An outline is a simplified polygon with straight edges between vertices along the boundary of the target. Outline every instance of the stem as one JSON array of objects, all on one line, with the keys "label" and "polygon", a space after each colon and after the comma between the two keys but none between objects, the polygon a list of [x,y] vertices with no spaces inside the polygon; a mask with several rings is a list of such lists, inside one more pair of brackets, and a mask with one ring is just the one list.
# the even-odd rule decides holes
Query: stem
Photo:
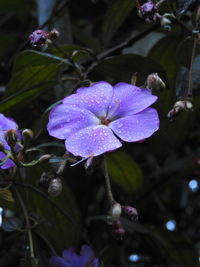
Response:
[{"label": "stem", "polygon": [[18,182],[15,182],[15,184],[32,190],[36,192],[41,196],[44,198],[49,202],[58,210],[71,222],[73,226],[78,228],[78,226],[76,222],[69,216],[67,212],[66,212],[58,205],[52,200],[44,193],[38,189],[34,186],[30,184],[26,184]]},{"label": "stem", "polygon": [[52,42],[53,46],[61,53],[62,53],[64,57],[68,59],[71,64],[74,68],[77,73],[78,77],[79,75],[80,80],[84,80],[85,78],[85,77],[80,68],[67,53],[62,49],[53,41]]},{"label": "stem", "polygon": [[13,183],[13,189],[15,193],[21,207],[23,212],[26,224],[26,228],[28,235],[30,250],[30,255],[32,259],[35,258],[34,253],[33,243],[32,234],[30,229],[29,218],[27,210],[25,205],[18,190],[17,189]]},{"label": "stem", "polygon": [[197,40],[195,37],[192,51],[192,53],[190,66],[189,75],[189,80],[188,91],[188,95],[186,96],[191,97],[192,97],[192,82],[193,84],[192,80],[193,64],[194,63],[196,48]]},{"label": "stem", "polygon": [[[193,65],[195,57],[197,42],[197,38],[195,35],[194,40],[192,52],[191,59],[189,74],[189,79],[188,92],[188,96],[191,97],[192,97],[192,79]],[[196,29],[198,29],[199,25],[200,13],[200,5],[198,5],[197,11],[196,15],[195,24]]]},{"label": "stem", "polygon": [[106,157],[104,155],[103,162],[103,168],[105,179],[105,183],[108,197],[111,204],[114,202],[115,202],[112,192],[110,181],[110,180],[107,167],[106,161]]}]

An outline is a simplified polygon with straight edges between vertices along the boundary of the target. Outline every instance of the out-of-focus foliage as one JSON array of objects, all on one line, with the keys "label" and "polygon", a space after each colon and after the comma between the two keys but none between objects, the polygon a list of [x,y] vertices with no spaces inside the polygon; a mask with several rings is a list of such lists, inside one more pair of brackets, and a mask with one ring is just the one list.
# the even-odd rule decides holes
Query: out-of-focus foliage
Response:
[{"label": "out-of-focus foliage", "polygon": [[[147,25],[139,15],[134,0],[72,0],[55,1],[44,19],[37,6],[40,0],[35,1],[15,0],[10,1],[0,0],[0,40],[0,112],[16,120],[20,129],[31,128],[34,134],[23,160],[27,163],[39,158],[44,154],[54,155],[49,161],[36,166],[21,168],[17,171],[0,171],[0,205],[3,209],[2,215],[3,221],[0,233],[0,267],[48,266],[48,259],[54,254],[61,254],[62,250],[71,247],[79,248],[83,243],[87,243],[94,248],[96,254],[105,265],[111,267],[139,266],[164,267],[172,266],[185,267],[199,266],[200,236],[200,209],[199,205],[200,193],[200,122],[199,118],[200,106],[200,73],[199,24],[196,20],[199,8],[199,1],[164,1],[159,10],[161,16],[165,13],[173,13],[171,30],[167,31],[162,28],[159,21]],[[118,151],[106,155],[115,200],[122,205],[134,206],[138,210],[139,218],[138,222],[129,220],[123,214],[121,220],[126,233],[122,241],[113,238],[112,227],[106,223],[106,216],[110,207],[105,189],[101,158],[95,159],[86,171],[83,163],[71,167],[79,159],[65,153],[64,144],[50,137],[45,129],[49,112],[63,97],[72,93],[78,88],[100,80],[105,80],[113,84],[123,81],[129,83],[135,74],[136,86],[145,87],[147,76],[151,73],[157,73],[167,85],[165,89],[152,90],[159,97],[154,106],[158,111],[160,120],[160,129],[150,138],[142,143],[127,143]],[[63,35],[51,43],[47,50],[38,49],[32,50],[27,37],[36,29],[41,21],[46,21],[42,27],[51,30],[55,28]],[[178,100],[184,100],[188,97],[189,85],[192,90],[193,111],[181,111],[171,124],[166,116]],[[61,195],[53,198],[48,192],[48,186],[41,185],[41,177],[44,172],[51,177],[61,179],[63,188]],[[30,261],[30,240],[28,234],[31,230],[34,255]],[[137,41],[146,53],[141,56]],[[66,163],[64,170],[59,173],[60,167]],[[67,29],[63,33],[62,25],[67,25]],[[141,5],[146,1],[140,0]],[[154,44],[149,45],[146,40]]]}]

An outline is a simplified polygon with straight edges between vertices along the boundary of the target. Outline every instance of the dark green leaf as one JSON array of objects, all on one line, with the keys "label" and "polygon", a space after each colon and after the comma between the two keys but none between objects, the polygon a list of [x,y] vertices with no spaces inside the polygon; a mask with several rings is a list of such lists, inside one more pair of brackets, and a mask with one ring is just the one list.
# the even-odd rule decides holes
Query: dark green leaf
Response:
[{"label": "dark green leaf", "polygon": [[[29,187],[29,198],[28,202],[30,206],[31,211],[39,218],[40,223],[38,229],[39,232],[46,237],[57,251],[61,251],[68,247],[75,247],[80,237],[80,218],[79,211],[76,204],[73,194],[65,183],[63,181],[63,189],[62,194],[55,198],[49,197],[46,193],[40,194]],[[31,181],[37,189],[38,180],[41,176],[42,172],[41,166],[27,169],[27,174],[31,180]],[[38,190],[42,190],[39,187]]]},{"label": "dark green leaf", "polygon": [[103,21],[102,30],[102,39],[104,44],[110,43],[109,42],[118,29],[122,24],[126,18],[130,13],[134,6],[134,1],[132,0],[114,0],[110,5],[107,10]]},{"label": "dark green leaf", "polygon": [[124,188],[127,191],[131,193],[136,191],[141,187],[142,181],[142,173],[139,167],[135,161],[127,154],[123,152],[118,152],[112,154],[108,156],[107,160],[108,164],[108,169],[110,177],[118,184]]},{"label": "dark green leaf", "polygon": [[144,84],[147,77],[150,73],[154,73],[154,72],[158,73],[165,81],[166,77],[165,72],[161,65],[150,58],[134,54],[126,54],[124,55],[114,56],[100,61],[98,65],[94,67],[94,68],[91,72],[91,77],[97,80],[105,79],[106,80],[111,78],[115,80],[116,81],[121,81],[125,82],[130,83],[133,74],[136,72],[138,73],[138,80],[137,80],[139,84]]},{"label": "dark green leaf", "polygon": [[7,113],[23,107],[35,99],[43,93],[48,89],[52,88],[52,86],[56,84],[60,70],[60,65],[68,62],[64,59],[47,53],[34,51],[33,50],[23,51],[23,52],[17,56],[14,67],[13,72],[12,78],[7,88],[6,92],[5,97],[0,103],[0,112]]}]

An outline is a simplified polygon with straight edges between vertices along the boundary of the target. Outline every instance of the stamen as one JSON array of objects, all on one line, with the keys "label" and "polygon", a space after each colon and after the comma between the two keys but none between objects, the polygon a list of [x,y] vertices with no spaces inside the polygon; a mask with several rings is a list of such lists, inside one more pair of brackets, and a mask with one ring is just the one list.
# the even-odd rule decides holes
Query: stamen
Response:
[{"label": "stamen", "polygon": [[93,153],[91,154],[87,157],[86,158],[82,158],[82,159],[70,165],[71,166],[73,167],[86,160],[88,160],[88,159],[93,157],[95,155]]},{"label": "stamen", "polygon": [[108,114],[107,118],[108,120],[112,118],[119,106],[119,104],[118,100],[115,100],[115,106],[114,110],[110,113]]}]

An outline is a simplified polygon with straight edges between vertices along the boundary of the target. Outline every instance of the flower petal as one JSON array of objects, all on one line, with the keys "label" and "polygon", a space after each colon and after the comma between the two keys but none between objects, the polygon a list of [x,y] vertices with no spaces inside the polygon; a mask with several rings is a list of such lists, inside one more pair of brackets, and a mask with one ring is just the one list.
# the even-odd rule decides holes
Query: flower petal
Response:
[{"label": "flower petal", "polygon": [[72,135],[66,140],[65,145],[67,150],[76,156],[80,156],[84,158],[87,158],[93,156],[97,156],[108,151],[111,151],[121,147],[121,143],[114,135],[110,129],[106,126],[102,125],[97,125],[99,126],[94,126],[88,127],[79,131]]},{"label": "flower petal", "polygon": [[71,95],[65,98],[63,101],[64,104],[72,104],[82,108],[88,109],[96,115],[101,117],[106,116],[109,104],[110,104],[112,98],[113,92],[113,88],[109,83],[102,81],[96,83],[89,87],[83,87],[78,89],[76,94]]},{"label": "flower petal", "polygon": [[0,131],[6,131],[10,129],[14,129],[14,130],[18,128],[17,124],[11,119],[6,117],[2,114],[0,112]]},{"label": "flower petal", "polygon": [[62,258],[57,256],[53,256],[49,261],[49,266],[52,267],[70,267],[73,266],[69,263],[65,262],[66,261]]},{"label": "flower petal", "polygon": [[62,254],[63,257],[67,265],[68,263],[70,267],[72,266],[75,267],[82,267],[83,265],[81,256],[80,256],[76,254],[74,249],[73,248],[69,248],[69,249],[63,251]]},{"label": "flower petal", "polygon": [[92,249],[87,245],[83,245],[81,248],[81,256],[83,264],[85,264],[93,260],[94,258],[94,253]]},{"label": "flower petal", "polygon": [[[2,169],[7,169],[11,167],[15,166],[15,164],[11,159],[7,159],[5,163],[1,166],[0,167]],[[0,153],[0,160],[3,160],[5,157],[6,156],[5,153],[1,152]]]},{"label": "flower petal", "polygon": [[65,139],[75,132],[79,131],[80,129],[85,128],[92,125],[98,125],[100,122],[98,118],[92,113],[89,111],[85,109],[70,105],[61,104],[61,105],[56,106],[51,112],[49,118],[49,122],[47,126],[48,131],[50,135],[60,139]]},{"label": "flower petal", "polygon": [[144,88],[142,89],[133,85],[131,85],[123,82],[116,84],[113,88],[114,92],[112,101],[109,107],[109,112],[107,118],[119,118],[128,115],[136,114],[136,113],[140,112],[148,107],[152,104],[157,100],[157,96],[152,95],[150,90]]},{"label": "flower petal", "polygon": [[139,113],[134,115],[126,116],[110,123],[108,126],[113,130],[115,134],[121,138],[123,140],[127,142],[134,142],[142,140],[151,136],[154,132],[158,130],[159,126],[159,120],[158,115],[156,110],[152,108],[148,108],[143,111]]}]

